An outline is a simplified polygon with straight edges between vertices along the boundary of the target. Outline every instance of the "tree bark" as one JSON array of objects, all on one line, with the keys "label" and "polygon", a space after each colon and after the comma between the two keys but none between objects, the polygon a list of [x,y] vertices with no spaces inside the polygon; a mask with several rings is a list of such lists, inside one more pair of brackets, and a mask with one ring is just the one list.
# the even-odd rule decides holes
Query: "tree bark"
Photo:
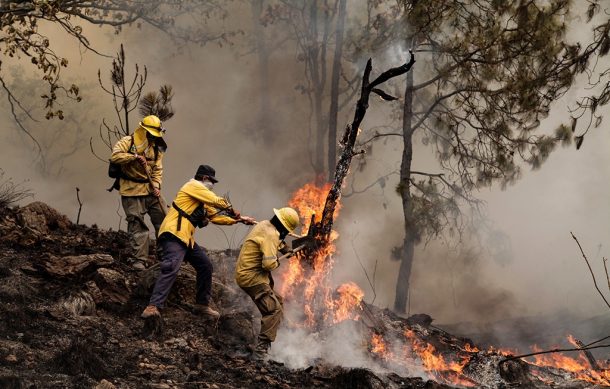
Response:
[{"label": "tree bark", "polygon": [[324,141],[323,137],[324,131],[324,124],[322,106],[323,90],[324,86],[322,82],[321,72],[324,65],[320,59],[321,53],[320,46],[318,42],[318,2],[315,0],[310,3],[310,34],[309,61],[311,79],[311,83],[313,88],[313,105],[315,124],[315,144],[313,165],[315,174],[317,179],[321,177],[324,171]]},{"label": "tree bark", "polygon": [[339,92],[339,82],[341,67],[341,63],[343,44],[344,27],[346,14],[346,0],[339,0],[338,15],[336,25],[335,48],[331,80],[331,86],[329,118],[328,149],[328,162],[329,172],[328,181],[331,183],[334,177],[334,171],[330,169],[336,165],[337,141],[338,104]]},{"label": "tree bark", "polygon": [[343,150],[335,169],[333,184],[327,195],[321,221],[315,225],[318,232],[317,240],[323,242],[328,241],[331,233],[334,220],[334,212],[341,194],[341,189],[350,166],[353,155],[359,154],[354,149],[360,126],[368,108],[369,104],[369,98],[371,93],[377,94],[385,100],[391,101],[396,99],[376,87],[382,84],[390,79],[401,75],[410,71],[415,62],[415,58],[412,54],[408,62],[398,67],[392,68],[384,72],[371,82],[369,80],[372,69],[372,60],[368,59],[363,76],[360,97],[357,102],[352,123],[346,127],[341,143]]},{"label": "tree bark", "polygon": [[413,134],[412,122],[413,118],[413,72],[408,72],[407,77],[403,110],[403,149],[400,173],[400,193],[402,201],[404,219],[405,233],[403,243],[400,268],[396,284],[396,291],[394,305],[394,311],[398,313],[405,313],[408,300],[411,273],[414,256],[414,249],[416,241],[416,231],[414,230],[412,202],[410,190],[410,183],[411,167],[413,152],[412,138]]}]

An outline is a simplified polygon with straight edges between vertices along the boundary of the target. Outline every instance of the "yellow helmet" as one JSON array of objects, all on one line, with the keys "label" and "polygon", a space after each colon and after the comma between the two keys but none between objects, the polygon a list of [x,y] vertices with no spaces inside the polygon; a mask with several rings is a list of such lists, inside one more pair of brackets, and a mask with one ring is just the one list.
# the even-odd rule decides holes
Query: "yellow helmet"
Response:
[{"label": "yellow helmet", "polygon": [[161,120],[157,116],[153,115],[150,115],[143,118],[139,125],[152,135],[156,137],[162,137],[165,130],[163,129]]},{"label": "yellow helmet", "polygon": [[299,217],[297,212],[293,208],[287,207],[279,209],[273,208],[274,213],[278,218],[282,224],[290,233],[294,231],[298,226],[299,224]]}]

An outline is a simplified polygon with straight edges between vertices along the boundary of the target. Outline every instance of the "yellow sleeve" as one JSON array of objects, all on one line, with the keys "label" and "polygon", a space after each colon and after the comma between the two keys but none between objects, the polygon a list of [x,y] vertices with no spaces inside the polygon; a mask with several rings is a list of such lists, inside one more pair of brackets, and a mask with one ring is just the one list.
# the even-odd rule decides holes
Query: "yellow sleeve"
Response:
[{"label": "yellow sleeve", "polygon": [[219,225],[232,225],[237,223],[238,221],[231,216],[227,210],[214,208],[206,205],[206,212],[208,216],[210,222]]},{"label": "yellow sleeve", "polygon": [[270,271],[275,269],[279,267],[279,263],[277,257],[278,247],[269,239],[265,239],[263,238],[259,240],[259,246],[261,250],[263,258],[262,259],[262,267],[266,270]]},{"label": "yellow sleeve", "polygon": [[159,151],[158,157],[154,164],[152,165],[151,170],[151,179],[153,183],[153,184],[157,189],[161,189],[162,177],[163,171],[162,160],[164,153],[160,152]]},{"label": "yellow sleeve", "polygon": [[134,154],[129,152],[131,141],[131,136],[126,136],[128,137],[124,137],[117,142],[113,148],[113,151],[110,160],[110,162],[118,164],[125,164],[134,161],[136,158]]},{"label": "yellow sleeve", "polygon": [[206,188],[201,185],[190,185],[186,188],[183,188],[186,193],[201,202],[205,205],[209,207],[220,209],[225,209],[231,206],[226,199],[215,195],[212,191]]}]

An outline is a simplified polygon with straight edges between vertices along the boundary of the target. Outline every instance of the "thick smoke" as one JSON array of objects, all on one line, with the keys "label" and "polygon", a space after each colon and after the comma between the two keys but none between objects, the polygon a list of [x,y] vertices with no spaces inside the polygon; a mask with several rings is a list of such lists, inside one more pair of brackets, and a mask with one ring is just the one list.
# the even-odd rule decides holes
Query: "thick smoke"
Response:
[{"label": "thick smoke", "polygon": [[[574,321],[608,312],[593,288],[589,274],[569,233],[573,231],[580,239],[600,280],[605,281],[601,257],[609,257],[610,199],[610,133],[602,127],[590,130],[580,151],[572,148],[556,151],[538,172],[525,171],[522,179],[504,192],[495,187],[477,194],[486,201],[490,223],[509,238],[513,260],[492,260],[493,240],[479,242],[471,236],[464,237],[464,248],[480,242],[488,250],[470,252],[436,242],[418,247],[413,272],[410,313],[427,312],[439,323],[496,323],[515,318],[548,316],[560,310],[559,318],[575,318],[569,322],[553,321],[559,327],[570,327]],[[175,44],[159,31],[147,27],[126,29],[120,34],[84,25],[87,36],[100,52],[114,54],[121,43],[125,44],[129,72],[136,62],[148,68],[147,92],[167,83],[174,87],[176,117],[167,122],[169,150],[165,158],[163,194],[170,201],[181,185],[191,177],[199,163],[213,164],[220,180],[215,190],[220,194],[228,192],[233,203],[243,213],[262,220],[271,216],[271,208],[285,205],[294,190],[313,178],[308,147],[310,129],[307,97],[294,88],[302,82],[303,72],[291,41],[272,53],[270,94],[273,120],[264,143],[260,128],[255,123],[261,96],[256,55],[251,54],[252,45],[245,40],[230,48],[214,46],[176,48]],[[106,78],[112,60],[86,51],[50,27],[51,41],[62,42],[61,51],[71,62],[65,80],[78,82],[83,91],[84,102],[65,105],[66,119],[31,123],[39,140],[50,143],[44,169],[35,158],[31,142],[7,119],[1,126],[0,165],[7,175],[33,189],[37,200],[45,201],[74,219],[78,208],[74,187],[79,187],[83,206],[81,222],[111,228],[126,227],[121,221],[118,194],[104,191],[110,184],[104,163],[96,159],[89,150],[90,137],[102,158],[110,155],[98,139],[100,120],[116,121],[111,100],[96,84],[98,68]],[[400,139],[376,142],[362,172],[354,167],[356,192],[377,181],[368,191],[347,197],[336,225],[339,236],[334,278],[337,284],[353,279],[366,291],[366,301],[382,306],[392,306],[398,263],[392,260],[392,249],[400,244],[403,235],[402,208],[395,190],[399,176],[390,174],[382,183],[377,179],[397,169],[400,162]],[[363,363],[350,336],[340,338],[344,345],[318,344],[296,330],[284,328],[271,352],[293,366],[302,366],[316,356],[342,359],[343,363],[356,366]],[[197,233],[198,243],[211,248],[238,247],[248,229],[241,227],[209,227]],[[567,108],[579,96],[571,93],[555,105],[553,113],[541,126],[550,133],[558,124],[569,119]],[[12,65],[16,72],[14,86],[23,98],[33,95],[29,66],[7,61],[3,67]],[[388,109],[373,101],[363,130],[388,123]],[[414,168],[436,170],[436,165],[428,147],[418,143],[415,151]],[[250,30],[250,9],[234,5],[229,24]],[[376,71],[396,60],[396,53],[385,58],[375,58]],[[347,105],[340,118],[339,133],[352,114],[351,105]],[[11,118],[7,103],[2,103],[3,117]],[[332,354],[331,350],[351,350],[355,353]],[[132,124],[140,118],[133,112]],[[27,104],[38,104],[35,96]]]}]

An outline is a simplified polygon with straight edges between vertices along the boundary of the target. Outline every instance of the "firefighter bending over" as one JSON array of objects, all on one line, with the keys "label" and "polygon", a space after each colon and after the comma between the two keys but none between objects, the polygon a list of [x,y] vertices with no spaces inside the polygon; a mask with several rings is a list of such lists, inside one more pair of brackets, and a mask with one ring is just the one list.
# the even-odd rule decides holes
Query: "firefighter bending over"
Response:
[{"label": "firefighter bending over", "polygon": [[277,268],[279,264],[277,255],[285,237],[296,229],[299,223],[298,213],[290,207],[273,210],[275,215],[272,219],[263,221],[254,226],[245,239],[237,261],[235,277],[237,284],[251,297],[261,314],[261,329],[258,337],[258,341],[253,355],[255,359],[265,359],[271,343],[275,340],[277,331],[283,317],[283,299],[273,289],[273,279],[270,272]]}]

